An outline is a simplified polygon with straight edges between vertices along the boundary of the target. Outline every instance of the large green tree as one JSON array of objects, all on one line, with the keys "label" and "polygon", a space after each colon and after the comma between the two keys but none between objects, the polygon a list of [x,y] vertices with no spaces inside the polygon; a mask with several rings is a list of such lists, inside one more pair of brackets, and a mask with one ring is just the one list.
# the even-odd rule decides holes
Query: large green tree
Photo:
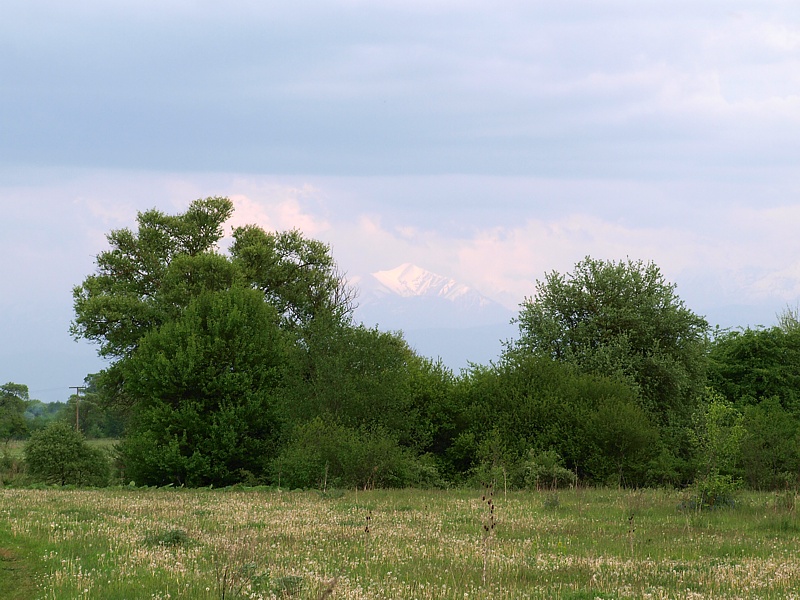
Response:
[{"label": "large green tree", "polygon": [[[145,334],[168,320],[187,304],[190,297],[178,298],[171,292],[176,283],[165,291],[164,282],[186,277],[188,287],[196,276],[194,270],[186,268],[186,261],[192,256],[218,263],[213,257],[217,244],[223,235],[223,224],[233,213],[233,204],[227,198],[208,198],[194,201],[184,214],[168,215],[154,209],[137,214],[138,230],[122,229],[112,231],[106,236],[111,248],[97,255],[97,272],[87,277],[82,284],[74,289],[75,320],[72,325],[73,335],[100,343],[100,355],[118,359],[131,353]],[[204,279],[210,278],[206,271]]]},{"label": "large green tree", "polygon": [[564,274],[553,271],[536,284],[536,294],[523,302],[518,319],[520,338],[516,345],[518,349],[575,365],[583,372],[616,377],[625,380],[636,390],[642,407],[661,425],[687,423],[693,409],[704,390],[708,321],[689,310],[675,292],[675,285],[667,282],[656,264],[629,260],[616,262],[587,258],[576,265],[572,273]]},{"label": "large green tree", "polygon": [[145,483],[223,484],[249,473],[259,475],[275,449],[281,430],[276,393],[297,354],[308,351],[312,332],[347,326],[350,322],[353,296],[324,243],[304,238],[299,232],[267,232],[253,225],[233,229],[233,241],[227,253],[220,248],[226,220],[232,215],[233,205],[227,197],[195,200],[184,213],[169,216],[155,209],[138,214],[136,230],[118,229],[107,235],[110,248],[97,256],[97,270],[74,289],[73,335],[99,343],[99,353],[112,361],[110,367],[93,378],[95,400],[104,404],[124,405],[132,416],[123,452],[129,475]]},{"label": "large green tree", "polygon": [[233,483],[245,476],[262,474],[267,460],[274,454],[280,431],[278,416],[278,396],[291,349],[286,333],[279,328],[277,312],[257,290],[235,287],[229,290],[203,293],[193,300],[180,317],[147,334],[141,341],[138,349],[124,365],[126,389],[139,400],[134,410],[132,431],[122,446],[127,477],[144,484],[224,485]]},{"label": "large green tree", "polygon": [[99,343],[101,355],[113,359],[129,356],[146,333],[176,318],[197,295],[205,291],[219,291],[238,285],[258,289],[285,320],[285,325],[300,328],[317,318],[345,321],[351,316],[353,295],[331,256],[327,244],[305,238],[298,232],[267,232],[254,225],[235,228],[232,233],[234,240],[229,255],[221,254],[218,245],[224,234],[224,224],[233,212],[233,203],[227,198],[212,197],[193,201],[185,213],[169,216],[155,209],[138,214],[138,230],[122,229],[112,231],[107,237],[111,249],[98,253],[96,273],[89,276],[73,291],[75,316],[72,326],[72,335]]}]

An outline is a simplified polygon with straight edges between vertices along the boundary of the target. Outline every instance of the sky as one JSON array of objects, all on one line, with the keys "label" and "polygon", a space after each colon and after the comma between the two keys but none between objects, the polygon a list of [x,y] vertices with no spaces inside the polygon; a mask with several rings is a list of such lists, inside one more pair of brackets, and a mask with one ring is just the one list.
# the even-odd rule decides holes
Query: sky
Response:
[{"label": "sky", "polygon": [[800,5],[795,0],[543,1],[330,0],[326,2],[82,1],[29,0],[4,6],[0,36],[0,380],[27,384],[34,398],[63,401],[86,374],[104,368],[93,345],[71,339],[72,288],[92,272],[109,230],[135,226],[136,212],[153,208],[176,214],[197,198],[224,194],[236,203],[233,224],[256,223],[268,229],[295,229],[330,244],[335,259],[355,284],[367,274],[409,262],[465,283],[515,311],[548,271],[568,272],[583,257],[655,261],[689,308],[721,327],[773,325],[778,312],[800,300]]}]

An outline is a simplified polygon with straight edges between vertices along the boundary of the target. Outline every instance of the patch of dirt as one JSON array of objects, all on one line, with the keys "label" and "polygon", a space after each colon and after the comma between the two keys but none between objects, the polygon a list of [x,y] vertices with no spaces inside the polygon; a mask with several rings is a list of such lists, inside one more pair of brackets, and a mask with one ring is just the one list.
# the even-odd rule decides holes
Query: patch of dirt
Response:
[{"label": "patch of dirt", "polygon": [[12,551],[5,548],[0,548],[0,561],[13,561],[17,559],[16,555]]}]

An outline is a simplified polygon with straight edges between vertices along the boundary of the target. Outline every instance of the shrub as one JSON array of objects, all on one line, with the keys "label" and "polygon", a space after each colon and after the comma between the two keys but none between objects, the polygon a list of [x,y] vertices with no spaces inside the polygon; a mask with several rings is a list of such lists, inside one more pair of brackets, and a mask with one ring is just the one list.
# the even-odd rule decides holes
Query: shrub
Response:
[{"label": "shrub", "polygon": [[273,480],[283,487],[295,488],[300,487],[325,489],[331,487],[399,487],[415,484],[432,484],[438,479],[433,462],[414,455],[410,450],[399,445],[395,439],[383,429],[370,430],[363,428],[356,429],[325,421],[319,417],[296,428],[293,439],[273,463]]},{"label": "shrub", "polygon": [[34,478],[47,483],[102,486],[107,485],[109,477],[109,465],[105,454],[100,450],[89,446],[82,435],[65,422],[54,422],[32,435],[24,450],[25,459],[29,473]]},{"label": "shrub", "polygon": [[679,508],[691,510],[712,510],[735,507],[735,493],[740,485],[731,476],[715,474],[697,481],[690,489],[691,496],[680,504]]},{"label": "shrub", "polygon": [[527,461],[525,461],[526,477],[526,483],[527,487],[538,489],[545,487],[553,489],[575,484],[577,479],[575,473],[564,467],[564,461],[556,451],[550,450],[537,453],[530,449]]}]

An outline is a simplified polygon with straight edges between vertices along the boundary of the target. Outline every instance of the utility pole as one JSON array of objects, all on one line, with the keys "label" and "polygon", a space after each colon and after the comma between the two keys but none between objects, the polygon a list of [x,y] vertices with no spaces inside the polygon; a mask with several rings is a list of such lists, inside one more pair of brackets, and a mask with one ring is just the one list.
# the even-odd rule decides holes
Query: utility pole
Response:
[{"label": "utility pole", "polygon": [[70,386],[70,389],[76,389],[76,409],[75,426],[76,432],[80,432],[79,421],[79,410],[80,392],[85,389],[85,387],[79,386]]}]

